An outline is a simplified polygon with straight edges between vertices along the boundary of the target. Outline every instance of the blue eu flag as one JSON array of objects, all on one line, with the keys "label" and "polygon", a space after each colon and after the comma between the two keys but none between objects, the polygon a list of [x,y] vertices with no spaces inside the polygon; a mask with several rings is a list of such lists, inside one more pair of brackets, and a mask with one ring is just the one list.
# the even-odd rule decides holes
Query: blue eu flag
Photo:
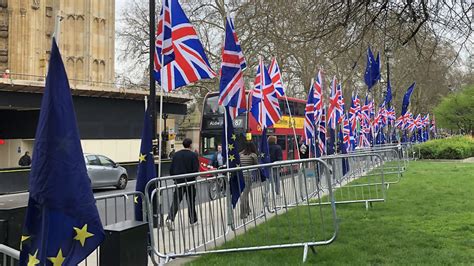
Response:
[{"label": "blue eu flag", "polygon": [[93,251],[97,248],[104,238],[104,232],[92,192],[90,180],[87,173],[79,136],[70,88],[64,66],[55,40],[53,39],[48,73],[36,132],[31,171],[29,179],[29,200],[21,241],[20,265],[76,265],[82,261]]},{"label": "blue eu flag", "polygon": [[[259,150],[260,154],[259,159],[260,164],[266,164],[271,162],[269,152],[269,146],[266,131],[267,133],[267,128],[265,127],[262,132],[261,140],[259,144]],[[269,167],[264,167],[266,168],[260,168],[260,172],[261,180],[262,182],[266,180],[270,177],[270,171]]]},{"label": "blue eu flag", "polygon": [[371,47],[368,47],[367,54],[366,71],[365,69],[364,80],[368,88],[369,93],[371,89],[376,84],[381,77],[380,70],[380,58],[379,53],[377,57],[378,58],[375,58],[370,48]]},{"label": "blue eu flag", "polygon": [[[234,132],[233,124],[232,120],[230,116],[229,107],[225,107],[226,123],[223,133],[224,133],[222,140],[222,146],[223,147],[222,155],[225,161],[229,163],[228,168],[240,167],[240,156],[238,151],[237,140],[237,136]],[[245,183],[242,171],[232,172],[230,180],[230,184],[231,198],[232,205],[235,209],[235,207],[241,194],[245,187]]]},{"label": "blue eu flag", "polygon": [[410,99],[415,87],[416,83],[415,81],[407,90],[404,96],[402,106],[401,115],[405,115],[408,110],[408,107],[410,103]]},{"label": "blue eu flag", "polygon": [[[152,148],[152,128],[151,117],[148,108],[145,113],[143,130],[142,134],[141,145],[140,149],[138,171],[137,176],[136,187],[136,191],[145,192],[145,186],[151,179],[156,177],[156,170]],[[142,202],[141,198],[138,197],[134,199],[135,207],[135,218],[138,222],[143,220]]]}]

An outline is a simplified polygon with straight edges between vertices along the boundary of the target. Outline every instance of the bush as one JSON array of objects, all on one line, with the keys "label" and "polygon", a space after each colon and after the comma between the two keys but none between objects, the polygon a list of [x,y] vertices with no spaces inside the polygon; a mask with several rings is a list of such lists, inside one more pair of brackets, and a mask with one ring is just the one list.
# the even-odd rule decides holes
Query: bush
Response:
[{"label": "bush", "polygon": [[451,138],[431,140],[427,142],[420,144],[416,145],[415,150],[419,150],[421,158],[426,159],[462,159],[470,157],[474,157],[474,138],[467,136],[456,136]]}]

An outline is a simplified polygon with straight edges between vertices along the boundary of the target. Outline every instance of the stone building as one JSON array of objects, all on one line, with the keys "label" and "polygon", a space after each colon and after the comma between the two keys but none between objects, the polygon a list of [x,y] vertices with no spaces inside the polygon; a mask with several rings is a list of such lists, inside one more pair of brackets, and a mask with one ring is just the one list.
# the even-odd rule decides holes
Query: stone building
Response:
[{"label": "stone building", "polygon": [[46,75],[51,44],[51,38],[53,34],[57,15],[63,17],[60,26],[59,45],[71,83],[80,84],[86,83],[90,85],[114,82],[115,0],[0,0],[0,70],[3,74],[7,68],[13,77],[25,80],[39,80]]}]

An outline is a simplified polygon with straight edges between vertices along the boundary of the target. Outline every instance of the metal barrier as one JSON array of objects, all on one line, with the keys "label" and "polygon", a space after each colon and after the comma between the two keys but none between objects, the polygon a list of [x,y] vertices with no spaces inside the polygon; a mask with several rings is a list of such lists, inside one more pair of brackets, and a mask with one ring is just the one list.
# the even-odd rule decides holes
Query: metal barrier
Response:
[{"label": "metal barrier", "polygon": [[[207,179],[198,179],[199,173],[152,179],[147,185],[146,193],[152,186],[156,187],[144,197],[149,201],[148,220],[153,219],[152,209],[157,208],[160,216],[160,226],[155,229],[150,223],[152,260],[156,264],[173,258],[213,253],[251,251],[282,248],[304,247],[303,261],[306,259],[308,249],[320,245],[327,245],[335,240],[337,233],[337,220],[331,181],[324,184],[328,179],[321,176],[330,177],[330,168],[324,161],[318,158],[287,161],[229,169],[217,170],[208,173],[215,176]],[[232,207],[230,183],[237,177],[230,178],[231,175],[236,175],[241,171],[246,184],[238,202]],[[209,196],[209,186],[223,180],[225,193],[213,200]],[[279,230],[278,237],[264,237],[265,245],[258,245],[253,241],[262,240],[262,235],[268,235],[274,230]],[[323,201],[322,188],[326,190],[327,205],[317,205],[311,203]],[[313,175],[306,171],[300,176],[300,164],[305,164],[308,169],[314,169]],[[270,176],[266,181],[261,181],[261,171],[269,170]],[[217,248],[231,239],[235,239],[232,247]],[[180,201],[186,196],[186,204],[179,209]],[[245,240],[237,236],[242,233],[247,233]],[[297,217],[298,222],[290,221],[290,217]],[[257,226],[265,221],[265,226]],[[176,184],[173,180],[179,180]]]},{"label": "metal barrier", "polygon": [[[105,226],[116,223],[129,220],[135,220],[135,216],[134,211],[136,202],[141,198],[143,205],[143,220],[146,220],[146,209],[148,209],[147,202],[144,198],[144,193],[137,191],[133,191],[135,192],[120,193],[109,195],[95,197],[97,209],[98,209],[100,218],[103,226]],[[100,265],[100,247],[99,247],[93,252],[83,261],[79,265],[87,266],[92,265]],[[147,241],[145,238],[143,241]]]},{"label": "metal barrier", "polygon": [[20,255],[20,251],[14,249],[2,244],[0,244],[0,265],[5,266],[11,266],[18,265]]},{"label": "metal barrier", "polygon": [[[386,195],[386,189],[384,165],[383,157],[379,153],[369,152],[363,153],[345,154],[323,157],[322,159],[332,166],[333,173],[331,181],[335,190],[334,196],[335,196],[335,204],[365,203],[367,209],[371,206],[373,202],[381,202],[385,201]],[[375,168],[378,170],[374,172]]]}]

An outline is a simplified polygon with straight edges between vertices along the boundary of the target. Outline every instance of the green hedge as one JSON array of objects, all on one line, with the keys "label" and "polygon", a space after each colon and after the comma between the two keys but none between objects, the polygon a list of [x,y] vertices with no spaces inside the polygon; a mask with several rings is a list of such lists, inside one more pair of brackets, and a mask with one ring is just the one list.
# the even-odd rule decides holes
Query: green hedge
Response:
[{"label": "green hedge", "polygon": [[451,138],[431,140],[421,144],[416,145],[415,150],[419,149],[421,159],[462,159],[470,157],[474,157],[474,138],[467,136],[456,136]]}]

